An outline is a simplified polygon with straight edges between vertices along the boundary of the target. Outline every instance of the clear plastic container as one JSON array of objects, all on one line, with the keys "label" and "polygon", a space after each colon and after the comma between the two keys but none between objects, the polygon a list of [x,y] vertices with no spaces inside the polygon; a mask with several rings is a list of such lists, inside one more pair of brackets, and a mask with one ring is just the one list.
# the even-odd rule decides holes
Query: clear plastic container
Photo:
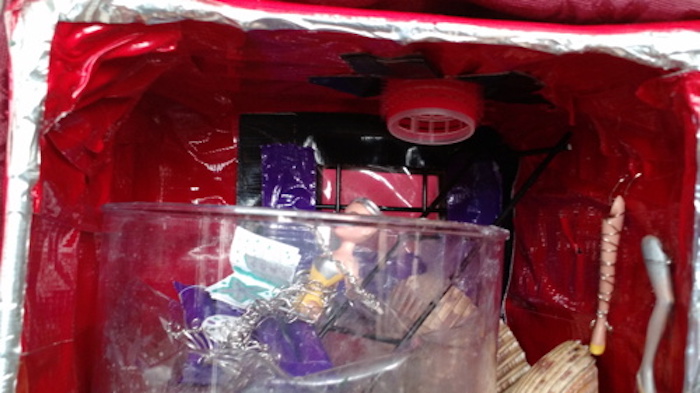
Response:
[{"label": "clear plastic container", "polygon": [[508,233],[500,228],[431,220],[234,207],[139,203],[106,205],[99,277],[100,352],[93,392],[442,392],[479,393],[495,391],[496,348],[501,294],[503,245]]}]

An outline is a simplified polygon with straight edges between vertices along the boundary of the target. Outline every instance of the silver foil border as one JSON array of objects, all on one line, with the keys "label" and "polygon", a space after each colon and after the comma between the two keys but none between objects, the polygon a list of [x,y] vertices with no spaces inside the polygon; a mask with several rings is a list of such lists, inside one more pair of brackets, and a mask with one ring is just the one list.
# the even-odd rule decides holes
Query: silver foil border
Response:
[{"label": "silver foil border", "polygon": [[[56,13],[51,7],[28,7],[21,12],[6,9],[4,18],[9,55],[8,74],[8,132],[6,148],[5,196],[3,234],[0,267],[0,392],[15,392],[21,351],[21,340],[30,234],[33,210],[31,192],[39,177],[39,122],[43,115],[43,102],[47,92],[48,56],[52,35],[48,31],[55,28]],[[41,17],[44,22],[34,39],[30,38],[35,17]]]},{"label": "silver foil border", "polygon": [[[338,32],[405,43],[437,41],[515,46],[555,54],[578,52],[594,52],[603,53],[659,68],[682,72],[700,69],[700,32],[679,24],[643,26],[633,31],[599,34],[590,29],[556,25],[503,23],[503,27],[496,27],[494,23],[475,20],[431,22],[375,16],[342,15],[324,12],[268,11],[264,5],[256,9],[203,0],[174,0],[154,2],[135,0],[40,0],[23,3],[15,9],[6,9],[5,16],[10,55],[9,124],[6,158],[6,194],[0,274],[0,393],[15,392],[21,350],[20,339],[22,331],[23,312],[32,210],[31,191],[39,177],[39,138],[42,131],[43,105],[46,97],[49,55],[53,36],[57,22],[145,23],[150,24],[174,22],[188,19],[233,25],[245,31],[286,29]],[[696,178],[695,199],[695,236],[693,268],[694,273],[686,357],[686,391],[700,392],[698,363],[700,347],[700,198],[700,171]]]}]

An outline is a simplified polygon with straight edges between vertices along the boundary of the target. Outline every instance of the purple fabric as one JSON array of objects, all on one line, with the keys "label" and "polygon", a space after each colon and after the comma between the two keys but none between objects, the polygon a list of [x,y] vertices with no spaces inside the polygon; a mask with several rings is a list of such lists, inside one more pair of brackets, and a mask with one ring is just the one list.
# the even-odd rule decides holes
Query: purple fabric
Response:
[{"label": "purple fabric", "polygon": [[275,144],[261,146],[262,198],[262,205],[266,207],[306,210],[314,210],[316,201],[316,163],[313,149],[290,144]]}]

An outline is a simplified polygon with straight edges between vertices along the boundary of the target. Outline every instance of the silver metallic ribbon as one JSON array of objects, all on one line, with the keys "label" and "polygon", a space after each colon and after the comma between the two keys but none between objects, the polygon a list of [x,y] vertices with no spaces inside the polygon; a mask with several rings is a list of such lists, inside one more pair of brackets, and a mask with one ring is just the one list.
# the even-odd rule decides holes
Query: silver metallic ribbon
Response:
[{"label": "silver metallic ribbon", "polygon": [[[287,29],[332,31],[404,43],[437,41],[515,46],[555,54],[578,52],[604,53],[654,67],[682,72],[700,68],[700,31],[678,25],[647,25],[642,28],[627,26],[613,33],[595,34],[595,28],[504,22],[499,25],[487,21],[447,19],[456,22],[429,22],[424,18],[420,20],[394,19],[383,16],[358,16],[296,11],[265,11],[265,5],[258,3],[254,9],[202,0],[165,0],[150,2],[146,0],[42,0],[25,2],[21,9],[6,11],[10,57],[10,79],[9,138],[7,148],[7,175],[4,231],[0,280],[0,393],[15,392],[22,327],[22,308],[24,297],[31,214],[30,192],[38,177],[39,165],[38,145],[47,87],[47,73],[51,43],[57,21],[78,22],[126,23],[138,22],[150,24],[172,22],[188,19],[233,25],[245,31]],[[700,344],[700,245],[696,244],[693,256],[694,281],[690,321],[686,386],[697,385]],[[700,190],[696,189],[696,240],[700,234]],[[695,183],[700,184],[700,175]]]},{"label": "silver metallic ribbon", "polygon": [[[41,44],[24,41],[15,42],[10,38],[14,34],[31,31],[32,18],[8,19],[4,22],[8,29],[10,64],[9,75],[11,80],[9,106],[8,137],[6,155],[6,172],[4,218],[0,274],[0,392],[15,392],[21,348],[20,343],[23,319],[23,310],[32,208],[31,202],[31,190],[38,178],[39,162],[39,134],[37,125],[42,116],[44,99],[47,87],[48,49],[50,42],[45,35],[39,35],[45,39]],[[33,17],[55,18],[50,10],[43,7]]]}]

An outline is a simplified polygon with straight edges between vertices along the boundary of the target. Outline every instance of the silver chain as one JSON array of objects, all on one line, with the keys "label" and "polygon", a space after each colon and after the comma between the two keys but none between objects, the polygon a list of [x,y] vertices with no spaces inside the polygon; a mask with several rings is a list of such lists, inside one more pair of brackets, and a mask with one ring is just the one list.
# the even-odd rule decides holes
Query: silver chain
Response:
[{"label": "silver chain", "polygon": [[383,315],[384,311],[379,300],[375,296],[364,289],[358,281],[360,280],[345,267],[341,261],[333,259],[333,261],[344,276],[347,285],[346,292],[346,296],[349,301],[358,301],[379,315]]},{"label": "silver chain", "polygon": [[316,237],[318,244],[326,245],[324,248],[323,257],[333,262],[342,274],[347,285],[346,290],[346,296],[349,301],[358,301],[363,304],[371,310],[379,315],[383,315],[384,311],[379,300],[375,296],[364,289],[356,276],[349,271],[342,262],[332,257],[332,252],[327,246],[319,230],[316,230]]},{"label": "silver chain", "polygon": [[[293,284],[279,289],[271,299],[256,299],[245,311],[242,315],[225,323],[226,337],[223,342],[209,337],[201,325],[202,321],[193,320],[190,327],[183,327],[170,323],[165,326],[167,333],[174,339],[183,343],[186,347],[202,356],[202,361],[209,362],[217,361],[238,373],[244,366],[243,353],[256,353],[264,359],[277,365],[278,359],[269,352],[268,346],[256,340],[252,335],[264,320],[272,317],[279,318],[288,323],[300,320],[311,323],[315,322],[296,309],[299,300],[309,293],[320,297],[323,307],[327,306],[336,290],[332,287],[325,287],[320,282],[308,279],[308,271],[307,274],[298,274]],[[375,296],[362,288],[356,277],[339,261],[332,258],[332,253],[325,247],[322,257],[334,262],[339,271],[343,274],[347,284],[346,295],[349,301],[359,301],[370,309],[379,314],[384,314],[381,304]],[[326,244],[322,240],[319,244]]]},{"label": "silver chain", "polygon": [[256,299],[245,311],[242,315],[230,321],[225,323],[226,338],[223,342],[215,341],[208,337],[199,320],[192,321],[191,327],[185,328],[170,324],[166,326],[166,330],[171,337],[182,342],[190,349],[202,355],[205,361],[215,357],[222,357],[229,358],[231,354],[237,354],[241,351],[255,351],[272,361],[276,360],[269,354],[268,347],[255,339],[252,334],[264,320],[273,317],[280,318],[286,323],[291,323],[297,320],[305,320],[303,315],[295,309],[296,302],[303,296],[308,293],[322,294],[323,301],[327,303],[327,298],[331,296],[333,290],[323,287],[319,282],[299,280],[295,283],[281,289],[270,299]]}]

